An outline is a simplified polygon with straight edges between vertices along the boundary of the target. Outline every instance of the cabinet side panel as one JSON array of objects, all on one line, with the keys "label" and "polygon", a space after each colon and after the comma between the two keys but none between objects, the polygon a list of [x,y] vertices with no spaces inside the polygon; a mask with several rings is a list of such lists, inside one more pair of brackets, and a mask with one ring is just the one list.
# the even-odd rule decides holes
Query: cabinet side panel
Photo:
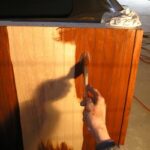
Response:
[{"label": "cabinet side panel", "polygon": [[127,95],[124,111],[122,127],[120,137],[119,144],[124,144],[125,140],[125,138],[127,130],[129,115],[131,107],[133,96],[135,85],[137,71],[138,65],[141,49],[142,40],[143,34],[143,30],[137,30],[136,33],[134,44],[132,60],[132,63],[130,71],[130,75],[128,87]]}]

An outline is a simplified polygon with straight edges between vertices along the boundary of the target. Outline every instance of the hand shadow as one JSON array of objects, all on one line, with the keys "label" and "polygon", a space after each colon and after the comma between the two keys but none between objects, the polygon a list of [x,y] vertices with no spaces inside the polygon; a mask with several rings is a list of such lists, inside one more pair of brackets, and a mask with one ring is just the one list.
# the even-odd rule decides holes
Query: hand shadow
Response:
[{"label": "hand shadow", "polygon": [[[69,79],[73,78],[77,78],[82,72],[82,65],[79,61],[75,66],[72,67],[67,75],[60,78],[45,81],[37,87],[33,95],[32,99],[27,101],[22,104],[21,105],[21,116],[23,119],[22,125],[23,133],[24,145],[24,149],[26,149],[30,150],[35,141],[39,141],[39,139],[42,139],[42,137],[46,137],[51,134],[52,134],[60,117],[60,113],[51,105],[55,101],[61,100],[61,98],[65,97],[69,91],[71,87],[71,84],[69,83]],[[58,145],[58,149],[64,150],[68,150],[63,148],[64,147],[63,140],[59,148],[59,146]],[[42,147],[42,142],[44,141],[40,141],[39,147],[39,150],[46,150],[45,148],[41,149]],[[48,103],[48,111],[50,112],[47,112],[46,108],[45,108]],[[49,150],[55,150],[54,148],[52,149],[52,143],[51,145],[51,149]]]}]

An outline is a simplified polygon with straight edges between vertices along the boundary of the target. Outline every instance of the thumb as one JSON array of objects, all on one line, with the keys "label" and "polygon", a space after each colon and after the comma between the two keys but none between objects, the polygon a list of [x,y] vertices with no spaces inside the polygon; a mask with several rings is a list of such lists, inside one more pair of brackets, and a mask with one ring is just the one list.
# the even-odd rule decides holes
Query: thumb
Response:
[{"label": "thumb", "polygon": [[80,106],[86,106],[89,101],[91,101],[91,98],[87,98],[89,97],[85,98],[82,98],[84,99],[80,102]]}]

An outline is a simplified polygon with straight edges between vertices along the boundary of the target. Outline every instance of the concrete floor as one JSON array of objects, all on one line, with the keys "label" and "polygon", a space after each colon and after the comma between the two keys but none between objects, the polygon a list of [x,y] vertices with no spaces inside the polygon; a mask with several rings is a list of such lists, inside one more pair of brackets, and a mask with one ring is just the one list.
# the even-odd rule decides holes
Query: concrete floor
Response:
[{"label": "concrete floor", "polygon": [[[125,144],[124,146],[121,146],[121,150],[150,150],[150,112],[149,112],[134,98],[133,100],[132,107],[130,115],[129,122]],[[150,64],[147,64],[141,61],[140,61],[137,75],[136,86],[134,95],[139,99],[146,105],[146,107],[150,108]],[[133,9],[134,10],[138,13],[141,19],[142,23],[142,27],[144,30],[144,32],[150,32],[150,0],[118,0],[121,4],[126,5]],[[143,54],[150,57],[150,51],[146,52],[147,51],[142,50],[142,54]],[[150,37],[148,40],[146,39],[150,44]],[[150,50],[150,45],[146,47]]]}]

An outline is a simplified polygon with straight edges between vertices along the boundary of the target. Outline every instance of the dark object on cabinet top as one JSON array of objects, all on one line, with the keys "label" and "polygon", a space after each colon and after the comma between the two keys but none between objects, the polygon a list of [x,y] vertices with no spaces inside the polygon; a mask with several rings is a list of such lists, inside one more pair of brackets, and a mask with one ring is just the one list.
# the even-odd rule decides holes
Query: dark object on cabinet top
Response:
[{"label": "dark object on cabinet top", "polygon": [[80,20],[81,22],[82,18],[84,20],[96,19],[95,20],[99,19],[100,20],[102,16],[105,12],[114,12],[122,10],[122,6],[115,0],[0,0],[0,19],[10,19],[15,18],[19,19],[26,18],[31,19],[29,18],[36,19],[45,18],[59,21],[59,19],[63,21],[68,20],[76,20],[74,21]]},{"label": "dark object on cabinet top", "polygon": [[25,17],[23,18],[46,17],[61,17],[68,16],[72,10],[73,5],[72,0],[0,0],[0,18],[20,18]]}]

